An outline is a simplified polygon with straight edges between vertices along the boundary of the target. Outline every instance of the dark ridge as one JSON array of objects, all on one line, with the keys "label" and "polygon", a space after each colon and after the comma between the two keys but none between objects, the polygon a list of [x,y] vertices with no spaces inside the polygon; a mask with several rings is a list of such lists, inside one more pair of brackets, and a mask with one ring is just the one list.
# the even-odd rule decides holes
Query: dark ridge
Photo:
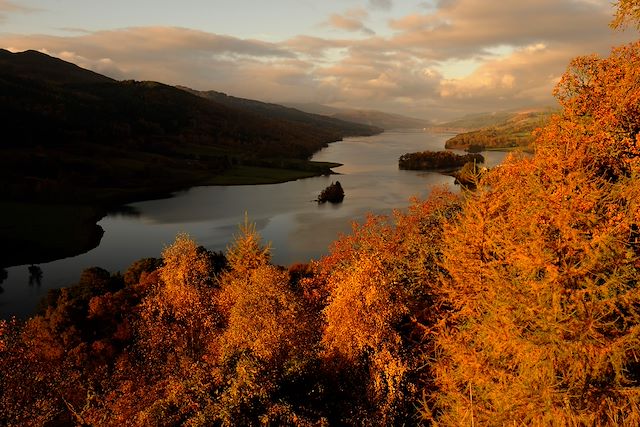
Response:
[{"label": "dark ridge", "polygon": [[0,57],[0,75],[8,75],[20,76],[24,78],[35,79],[51,83],[62,84],[81,84],[104,83],[114,82],[116,81],[108,77],[80,67],[76,65],[34,50],[29,50],[17,53],[12,53],[6,50],[2,50]]},{"label": "dark ridge", "polygon": [[321,127],[327,130],[344,133],[344,136],[358,136],[371,134],[373,128],[377,132],[381,132],[384,130],[373,125],[364,125],[355,121],[351,122],[335,118],[312,113],[305,112],[298,109],[284,106],[272,103],[267,103],[259,101],[231,96],[221,92],[213,91],[199,91],[181,86],[177,87],[194,94],[232,108],[237,108],[255,113],[267,118],[276,118],[293,122],[304,125],[309,125]]}]

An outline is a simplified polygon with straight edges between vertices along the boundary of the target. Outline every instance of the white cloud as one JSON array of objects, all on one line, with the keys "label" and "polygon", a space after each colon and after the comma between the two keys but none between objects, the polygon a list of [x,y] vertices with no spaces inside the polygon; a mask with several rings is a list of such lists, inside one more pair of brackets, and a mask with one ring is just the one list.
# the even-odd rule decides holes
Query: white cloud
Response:
[{"label": "white cloud", "polygon": [[369,0],[369,4],[372,8],[386,10],[390,10],[392,7],[392,0]]},{"label": "white cloud", "polygon": [[14,2],[6,0],[0,0],[0,23],[6,21],[8,14],[13,13],[28,13],[36,11],[36,9],[17,4]]}]

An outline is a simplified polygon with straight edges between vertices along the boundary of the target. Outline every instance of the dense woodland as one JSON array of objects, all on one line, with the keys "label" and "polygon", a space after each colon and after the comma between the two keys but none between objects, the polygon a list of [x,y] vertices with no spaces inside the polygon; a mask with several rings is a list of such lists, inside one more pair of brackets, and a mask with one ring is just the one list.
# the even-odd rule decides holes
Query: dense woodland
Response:
[{"label": "dense woodland", "polygon": [[[328,256],[316,262],[285,268],[270,264],[269,249],[247,222],[225,254],[207,252],[186,236],[180,236],[158,259],[139,260],[123,276],[95,268],[84,271],[77,285],[51,293],[39,315],[25,322],[3,321],[0,325],[0,413],[4,425],[297,425],[479,425],[638,426],[640,414],[640,41],[614,49],[606,59],[591,55],[574,59],[554,91],[563,108],[537,135],[535,157],[513,156],[483,176],[476,190],[459,195],[436,189],[427,200],[414,200],[409,210],[388,216],[372,216],[334,243]],[[616,23],[639,22],[640,6],[636,0],[620,1]]]}]

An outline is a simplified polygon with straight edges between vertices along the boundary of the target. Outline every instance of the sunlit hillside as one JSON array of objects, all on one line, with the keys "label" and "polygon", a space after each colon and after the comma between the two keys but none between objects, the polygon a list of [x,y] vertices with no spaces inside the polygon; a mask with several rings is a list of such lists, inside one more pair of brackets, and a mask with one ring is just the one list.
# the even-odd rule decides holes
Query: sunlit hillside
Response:
[{"label": "sunlit hillside", "polygon": [[496,148],[500,149],[509,148],[529,148],[534,140],[533,132],[547,123],[554,112],[551,110],[543,111],[532,111],[513,113],[508,115],[504,121],[488,126],[484,123],[480,129],[461,133],[447,140],[446,144],[446,148],[452,148],[467,149],[472,146],[488,149]]}]

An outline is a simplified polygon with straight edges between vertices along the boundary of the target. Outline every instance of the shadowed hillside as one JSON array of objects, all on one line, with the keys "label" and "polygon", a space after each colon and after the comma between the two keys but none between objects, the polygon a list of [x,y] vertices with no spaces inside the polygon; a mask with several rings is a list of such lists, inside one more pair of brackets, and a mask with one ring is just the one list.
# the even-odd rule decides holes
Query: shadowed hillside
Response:
[{"label": "shadowed hillside", "polygon": [[312,154],[329,143],[348,135],[369,135],[382,131],[376,128],[320,117],[278,114],[284,107],[275,106],[265,111],[254,111],[252,101],[231,105],[199,97],[174,87],[155,82],[117,81],[33,50],[14,54],[0,49],[0,113],[3,134],[0,140],[0,212],[0,240],[12,246],[12,252],[1,257],[0,266],[14,265],[35,260],[42,262],[87,251],[98,244],[102,231],[95,224],[109,207],[131,201],[167,195],[173,191],[194,185],[272,183],[329,173],[336,164],[307,161]]},{"label": "shadowed hillside", "polygon": [[57,201],[71,200],[88,202],[122,200],[212,181],[212,177],[240,167],[259,167],[300,170],[303,177],[329,171],[327,166],[305,162],[316,150],[347,135],[377,133],[379,129],[358,125],[336,122],[330,127],[318,122],[295,121],[272,114],[259,114],[240,105],[231,106],[199,97],[174,87],[154,82],[116,81],[38,52],[30,51],[14,54],[2,50],[0,57],[0,114],[3,118],[3,137],[0,143],[0,196],[11,199]]}]

